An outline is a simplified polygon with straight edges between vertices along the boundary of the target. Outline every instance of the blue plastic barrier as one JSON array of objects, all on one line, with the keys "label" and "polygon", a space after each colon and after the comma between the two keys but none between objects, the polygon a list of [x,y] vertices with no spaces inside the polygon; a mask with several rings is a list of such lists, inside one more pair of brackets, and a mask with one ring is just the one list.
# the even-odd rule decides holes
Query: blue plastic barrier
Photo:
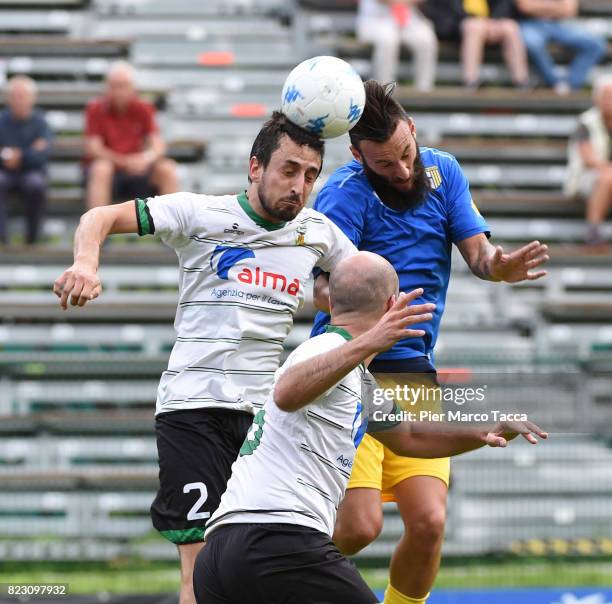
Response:
[{"label": "blue plastic barrier", "polygon": [[[428,601],[428,604],[612,604],[612,589],[586,588],[582,589],[516,589],[494,590],[455,590],[451,591],[443,590],[434,592]],[[382,601],[383,595],[380,591],[378,594]]]}]

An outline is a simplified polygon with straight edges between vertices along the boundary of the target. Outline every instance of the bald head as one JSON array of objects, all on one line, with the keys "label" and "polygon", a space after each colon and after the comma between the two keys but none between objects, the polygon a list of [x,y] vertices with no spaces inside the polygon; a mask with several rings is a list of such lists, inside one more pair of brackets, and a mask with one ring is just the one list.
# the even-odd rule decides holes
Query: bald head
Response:
[{"label": "bald head", "polygon": [[27,119],[31,115],[36,98],[36,85],[34,81],[27,76],[15,76],[8,81],[7,88],[7,103],[13,116],[21,120]]},{"label": "bald head", "polygon": [[118,61],[113,63],[107,73],[106,80],[106,92],[108,100],[114,105],[119,108],[124,108],[136,94],[135,85],[135,73],[133,67],[128,63],[124,61]]},{"label": "bald head", "polygon": [[380,317],[387,311],[387,303],[391,296],[398,294],[398,277],[392,265],[382,257],[376,254],[362,251],[355,255],[341,261],[331,274],[329,286],[332,318],[349,313],[366,317],[373,316]]}]

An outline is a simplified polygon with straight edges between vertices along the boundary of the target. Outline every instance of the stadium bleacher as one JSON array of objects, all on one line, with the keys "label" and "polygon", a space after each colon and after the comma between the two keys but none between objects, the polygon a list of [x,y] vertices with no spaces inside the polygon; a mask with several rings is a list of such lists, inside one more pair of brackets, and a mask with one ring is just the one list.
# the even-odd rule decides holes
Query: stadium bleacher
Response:
[{"label": "stadium bleacher", "polygon": [[[140,541],[151,529],[148,511],[156,485],[156,456],[152,421],[156,384],[172,346],[177,273],[174,254],[149,241],[121,236],[104,248],[101,274],[105,289],[101,298],[85,309],[60,311],[50,289],[53,281],[71,262],[71,236],[83,208],[79,158],[82,145],[84,104],[102,90],[102,79],[112,59],[126,58],[136,64],[139,88],[160,107],[160,123],[172,156],[179,161],[183,188],[218,195],[243,189],[250,145],[263,119],[280,104],[280,88],[288,70],[307,55],[333,53],[351,60],[365,78],[369,72],[369,49],[352,39],[355,0],[283,2],[279,0],[30,0],[18,3],[0,1],[0,66],[5,74],[28,73],[39,82],[40,101],[57,136],[51,168],[52,185],[45,244],[38,250],[21,248],[15,231],[12,248],[0,252],[0,534],[21,538],[0,540],[0,557],[7,559],[110,559],[122,555],[174,560],[176,550],[164,541]],[[437,355],[439,367],[463,367],[484,375],[515,372],[507,393],[529,399],[565,410],[564,426],[579,425],[584,435],[558,435],[536,451],[520,444],[510,452],[483,451],[455,460],[446,554],[478,554],[511,550],[512,542],[530,538],[565,539],[612,536],[612,449],[606,444],[612,429],[612,342],[611,253],[594,256],[581,249],[584,204],[562,197],[567,139],[591,98],[586,91],[561,98],[540,89],[528,95],[507,88],[507,75],[496,53],[488,54],[483,76],[493,87],[470,95],[455,86],[460,79],[456,48],[443,46],[439,89],[425,96],[411,90],[409,61],[401,72],[398,96],[416,121],[420,142],[441,147],[457,155],[471,182],[475,200],[491,224],[495,239],[510,249],[536,237],[552,244],[550,275],[545,281],[516,285],[484,283],[471,276],[457,253]],[[361,556],[386,560],[403,528],[394,508],[386,506],[384,535]],[[612,38],[612,5],[606,0],[584,1],[580,22]],[[348,159],[348,138],[329,142],[321,185],[333,170]],[[285,346],[288,351],[308,336],[313,307],[309,300]],[[528,380],[540,366],[542,380]],[[612,241],[611,223],[603,233]]]}]

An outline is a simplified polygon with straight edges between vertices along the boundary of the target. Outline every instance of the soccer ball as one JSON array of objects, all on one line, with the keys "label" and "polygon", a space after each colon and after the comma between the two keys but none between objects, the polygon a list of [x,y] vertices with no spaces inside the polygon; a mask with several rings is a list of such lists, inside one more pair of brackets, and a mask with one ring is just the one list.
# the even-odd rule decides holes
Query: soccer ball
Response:
[{"label": "soccer ball", "polygon": [[334,138],[347,133],[357,122],[362,114],[365,102],[365,90],[362,80],[353,67],[341,59],[331,56],[318,56],[302,62],[291,71],[284,84],[282,92],[281,110],[292,122],[324,138]]}]

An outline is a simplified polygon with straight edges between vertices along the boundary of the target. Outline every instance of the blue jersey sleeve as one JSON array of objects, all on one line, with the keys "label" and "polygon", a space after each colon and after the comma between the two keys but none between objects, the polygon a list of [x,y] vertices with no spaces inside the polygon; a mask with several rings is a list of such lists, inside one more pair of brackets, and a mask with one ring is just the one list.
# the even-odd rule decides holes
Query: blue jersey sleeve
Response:
[{"label": "blue jersey sleeve", "polygon": [[452,241],[456,243],[480,233],[485,233],[490,237],[490,228],[480,213],[476,205],[472,199],[467,178],[455,158],[448,156],[444,169],[445,197],[447,205],[449,229]]},{"label": "blue jersey sleeve", "polygon": [[324,214],[338,226],[355,246],[358,247],[361,240],[364,227],[364,213],[359,205],[358,200],[352,198],[348,192],[336,186],[324,186],[318,195],[313,207],[316,210]]}]

